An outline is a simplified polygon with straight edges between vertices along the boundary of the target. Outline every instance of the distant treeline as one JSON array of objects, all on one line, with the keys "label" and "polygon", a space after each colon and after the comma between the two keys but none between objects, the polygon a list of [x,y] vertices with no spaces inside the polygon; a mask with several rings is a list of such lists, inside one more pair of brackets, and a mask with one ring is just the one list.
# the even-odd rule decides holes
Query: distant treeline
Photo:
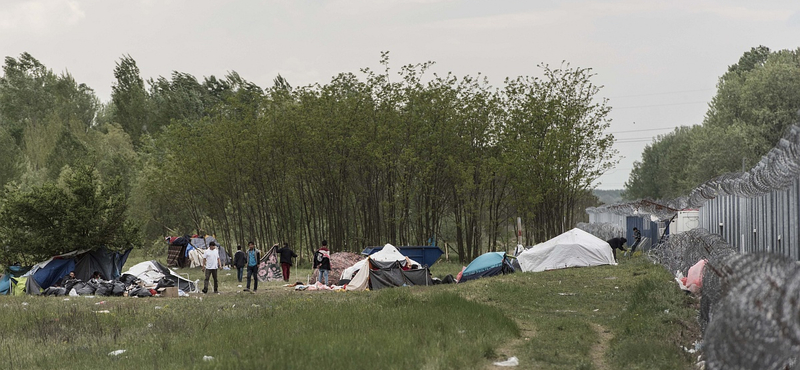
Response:
[{"label": "distant treeline", "polygon": [[[357,251],[368,245],[448,243],[463,260],[516,243],[515,218],[522,217],[527,244],[557,235],[585,217],[584,208],[596,204],[589,188],[591,183],[614,164],[613,137],[607,133],[609,108],[599,96],[590,69],[540,66],[541,77],[508,78],[500,88],[491,87],[483,77],[425,75],[431,63],[403,66],[398,73],[389,73],[388,53],[381,56],[382,72],[364,69],[360,75],[342,72],[325,85],[293,87],[279,75],[272,86],[264,89],[232,72],[223,78],[207,77],[200,80],[183,72],[144,81],[132,56],[123,56],[115,66],[111,100],[101,104],[90,88],[75,81],[69,74],[56,75],[29,54],[6,58],[0,85],[0,183],[9,185],[7,192],[23,193],[57,181],[64,169],[79,166],[92,168],[99,181],[116,181],[127,200],[127,218],[141,227],[142,238],[152,241],[165,234],[212,233],[230,247],[253,239],[263,247],[282,241],[307,254],[326,238],[334,250]],[[22,243],[6,238],[3,243]]]},{"label": "distant treeline", "polygon": [[688,125],[677,128],[671,133],[659,136],[656,142],[646,147],[640,161],[635,162],[629,179],[626,183],[624,197],[631,200],[644,198],[659,199],[672,199],[686,195],[697,186],[722,174],[749,170],[771,149],[776,145],[788,127],[797,122],[800,108],[800,49],[771,52],[766,46],[758,46],[748,51],[720,77],[715,94],[702,123],[675,123]]}]

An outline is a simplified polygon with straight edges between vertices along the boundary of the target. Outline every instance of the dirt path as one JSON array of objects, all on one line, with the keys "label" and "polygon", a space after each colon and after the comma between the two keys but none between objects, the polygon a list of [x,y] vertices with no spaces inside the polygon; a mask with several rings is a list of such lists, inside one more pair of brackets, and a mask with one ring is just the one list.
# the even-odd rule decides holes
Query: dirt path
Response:
[{"label": "dirt path", "polygon": [[[504,361],[513,356],[520,357],[520,354],[516,352],[523,342],[532,340],[536,335],[535,328],[528,323],[517,320],[517,324],[520,329],[520,337],[507,341],[496,349],[498,359],[489,361],[485,367],[486,370],[490,369],[494,370],[508,368],[499,366],[493,365],[494,362]],[[508,369],[524,369],[535,368],[530,364],[526,364],[522,363],[517,367],[511,367]]]},{"label": "dirt path", "polygon": [[597,343],[592,348],[590,352],[590,357],[596,370],[608,370],[609,367],[605,359],[605,355],[609,348],[609,343],[613,336],[609,330],[598,324],[594,323],[593,326],[598,335],[599,339]]}]

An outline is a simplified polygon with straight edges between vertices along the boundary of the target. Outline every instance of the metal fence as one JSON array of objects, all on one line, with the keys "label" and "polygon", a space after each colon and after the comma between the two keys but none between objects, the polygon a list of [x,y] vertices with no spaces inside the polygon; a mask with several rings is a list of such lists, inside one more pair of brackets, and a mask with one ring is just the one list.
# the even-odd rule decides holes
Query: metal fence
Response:
[{"label": "metal fence", "polygon": [[688,232],[672,236],[649,252],[648,256],[672,272],[678,271],[687,276],[689,267],[703,259],[707,261],[703,275],[700,306],[698,318],[704,337],[702,347],[707,369],[800,369],[800,266],[792,259],[786,256],[768,253],[740,254],[719,235],[710,233],[703,229],[695,229]]}]

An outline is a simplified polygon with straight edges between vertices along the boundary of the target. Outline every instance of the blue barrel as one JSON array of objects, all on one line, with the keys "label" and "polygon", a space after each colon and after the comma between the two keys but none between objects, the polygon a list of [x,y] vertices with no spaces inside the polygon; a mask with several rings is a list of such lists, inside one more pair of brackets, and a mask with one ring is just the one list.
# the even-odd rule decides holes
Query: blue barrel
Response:
[{"label": "blue barrel", "polygon": [[[437,246],[403,246],[401,247],[397,247],[401,254],[429,267],[433,265],[440,257],[445,252]],[[363,255],[371,255],[383,249],[382,245],[377,247],[367,247],[362,252]]]}]

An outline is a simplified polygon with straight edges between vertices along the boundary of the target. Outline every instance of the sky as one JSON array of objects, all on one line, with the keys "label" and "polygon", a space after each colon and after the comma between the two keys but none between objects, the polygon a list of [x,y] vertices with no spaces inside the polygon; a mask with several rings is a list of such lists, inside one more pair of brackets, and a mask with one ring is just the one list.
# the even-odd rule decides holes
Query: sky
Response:
[{"label": "sky", "polygon": [[487,77],[492,86],[501,87],[506,77],[541,76],[539,64],[593,69],[593,82],[603,87],[599,94],[611,107],[609,132],[615,136],[619,163],[595,182],[598,189],[621,189],[646,145],[676,127],[701,124],[721,75],[749,49],[762,44],[773,50],[800,48],[800,2],[796,0],[755,1],[725,0],[586,0],[582,1],[528,0],[315,0],[255,1],[209,0],[176,1],[170,0],[83,1],[73,0],[0,1],[0,51],[3,57],[17,57],[26,51],[56,73],[69,73],[78,81],[94,89],[101,102],[110,100],[114,66],[124,54],[135,59],[144,79],[168,76],[174,71],[190,73],[199,79],[209,75],[223,76],[232,70],[262,87],[268,87],[279,73],[293,86],[328,83],[339,72],[357,72],[364,67],[380,70],[380,52],[390,51],[390,66],[397,72],[402,65],[434,61],[432,72]]}]

